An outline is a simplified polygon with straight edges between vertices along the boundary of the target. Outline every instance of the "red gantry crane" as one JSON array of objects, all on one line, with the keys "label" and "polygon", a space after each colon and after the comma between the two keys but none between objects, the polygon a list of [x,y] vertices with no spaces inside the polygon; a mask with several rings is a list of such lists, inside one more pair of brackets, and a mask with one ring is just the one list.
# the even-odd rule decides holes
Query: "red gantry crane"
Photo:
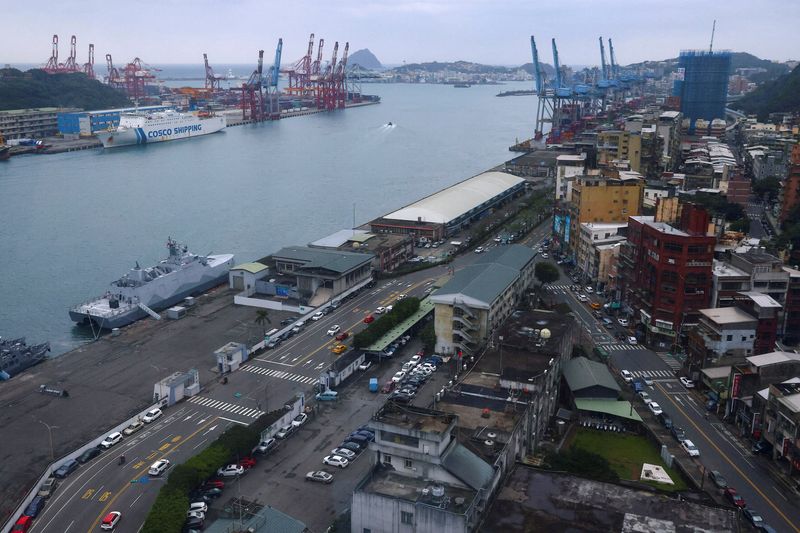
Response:
[{"label": "red gantry crane", "polygon": [[83,66],[83,72],[91,79],[95,79],[94,66],[94,45],[89,43],[88,61]]},{"label": "red gantry crane", "polygon": [[123,85],[120,74],[119,74],[118,70],[114,67],[111,54],[106,54],[106,60],[108,75],[107,73],[106,83],[110,86],[114,88],[121,88]]},{"label": "red gantry crane", "polygon": [[51,56],[48,60],[43,70],[48,73],[54,73],[59,71],[58,56],[58,35],[53,34],[52,43],[52,49]]},{"label": "red gantry crane", "polygon": [[[258,62],[257,67],[250,76],[247,82],[242,85],[242,103],[243,119],[249,119],[253,121],[260,121],[264,120],[264,103],[262,87],[263,81],[262,77],[263,67],[263,50],[259,50]],[[249,117],[247,116],[248,108],[250,113]]]},{"label": "red gantry crane", "polygon": [[142,62],[140,58],[136,57],[131,63],[127,64],[123,70],[123,85],[129,97],[135,100],[146,96],[146,85],[152,81],[155,77]]}]

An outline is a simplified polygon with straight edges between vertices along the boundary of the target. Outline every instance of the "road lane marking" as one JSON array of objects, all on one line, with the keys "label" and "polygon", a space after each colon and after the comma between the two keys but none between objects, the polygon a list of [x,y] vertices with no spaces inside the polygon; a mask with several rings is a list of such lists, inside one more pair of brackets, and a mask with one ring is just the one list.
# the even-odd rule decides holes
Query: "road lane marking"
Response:
[{"label": "road lane marking", "polygon": [[140,493],[133,501],[130,505],[129,507],[132,508],[135,503],[139,500],[144,493]]},{"label": "road lane marking", "polygon": [[[659,385],[667,400],[672,402],[678,410],[680,410],[687,420],[707,442],[710,446],[716,450],[720,457],[729,463],[729,464],[755,492],[761,496],[766,504],[770,506],[795,532],[800,533],[800,528],[793,524],[787,516],[773,503],[772,499],[769,498],[751,481],[750,476],[746,475],[716,444],[688,415],[676,402],[672,401],[672,395],[666,394],[666,391]],[[703,464],[703,469],[706,469]]]},{"label": "road lane marking", "polygon": [[65,533],[71,528],[74,523],[74,520],[70,522],[70,523],[64,531],[64,533]]},{"label": "road lane marking", "polygon": [[[130,486],[135,484],[135,478],[124,484],[122,488],[113,496],[103,508],[101,512],[93,522],[88,531],[88,533],[94,533],[101,519],[108,514],[109,510],[115,502],[119,496],[123,494]],[[177,444],[170,450],[162,455],[162,458],[173,452],[182,444],[190,440],[199,433],[205,429],[205,427],[201,427],[187,437],[181,442]],[[213,420],[207,424],[210,425],[213,421]]]},{"label": "road lane marking", "polygon": [[[207,442],[208,439],[203,439],[191,449],[195,450]],[[204,435],[206,434],[208,433],[204,433]]]},{"label": "road lane marking", "polygon": [[105,501],[111,496],[112,492],[110,491],[105,491],[97,500],[102,502]]},{"label": "road lane marking", "polygon": [[87,489],[81,497],[81,499],[85,499],[83,500],[89,499],[92,497],[95,492],[95,489]]},{"label": "road lane marking", "polygon": [[134,469],[138,469],[145,465],[145,462],[143,461],[137,461],[133,466]]}]

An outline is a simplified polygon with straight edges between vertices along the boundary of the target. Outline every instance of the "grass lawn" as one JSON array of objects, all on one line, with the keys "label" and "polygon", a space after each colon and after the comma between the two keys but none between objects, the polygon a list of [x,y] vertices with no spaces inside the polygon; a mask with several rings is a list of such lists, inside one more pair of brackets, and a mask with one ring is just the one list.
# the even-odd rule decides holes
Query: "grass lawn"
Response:
[{"label": "grass lawn", "polygon": [[644,437],[632,435],[603,432],[581,428],[575,434],[570,446],[576,446],[604,457],[621,479],[632,480],[639,480],[643,463],[659,465],[664,468],[673,481],[674,485],[646,482],[663,490],[672,491],[680,491],[688,488],[677,470],[671,468],[667,468],[661,459],[658,449]]}]

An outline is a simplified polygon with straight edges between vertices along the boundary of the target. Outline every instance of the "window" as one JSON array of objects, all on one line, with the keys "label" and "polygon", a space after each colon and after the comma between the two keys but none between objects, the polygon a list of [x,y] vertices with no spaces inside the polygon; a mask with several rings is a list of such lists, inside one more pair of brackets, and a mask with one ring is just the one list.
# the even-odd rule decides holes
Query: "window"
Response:
[{"label": "window", "polygon": [[747,337],[746,336],[742,336],[741,340],[743,341],[741,342],[745,342],[747,339]]},{"label": "window", "polygon": [[405,459],[405,468],[410,469],[411,469],[413,464],[411,459]]},{"label": "window", "polygon": [[384,454],[383,457],[383,461],[381,461],[385,464],[391,464],[392,460],[392,456],[388,454]]},{"label": "window", "polygon": [[401,523],[404,524],[413,525],[413,513],[405,512],[406,511],[401,511]]},{"label": "window", "polygon": [[727,339],[725,340],[730,341],[732,341],[732,337],[734,336],[730,335],[727,335]]}]

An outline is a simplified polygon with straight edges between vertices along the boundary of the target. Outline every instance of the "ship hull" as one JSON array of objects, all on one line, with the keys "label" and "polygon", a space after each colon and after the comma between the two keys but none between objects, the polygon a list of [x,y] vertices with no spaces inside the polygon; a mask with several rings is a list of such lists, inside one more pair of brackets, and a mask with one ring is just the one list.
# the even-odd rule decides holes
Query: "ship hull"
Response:
[{"label": "ship hull", "polygon": [[175,126],[163,127],[142,127],[118,129],[113,131],[97,132],[97,136],[105,148],[110,148],[134,145],[146,144],[197,137],[218,132],[226,127],[225,119],[221,117],[212,117],[203,119],[198,119]]},{"label": "ship hull", "polygon": [[[91,322],[103,329],[111,329],[124,327],[148,316],[146,312],[140,308],[136,307],[127,312],[116,315],[112,317],[101,317],[75,311],[74,309],[69,311],[69,315],[72,320],[79,324],[87,325]],[[202,293],[226,282],[228,278],[228,271],[199,285],[192,286],[154,304],[148,306],[156,312],[163,310],[181,302],[184,298]]]}]

